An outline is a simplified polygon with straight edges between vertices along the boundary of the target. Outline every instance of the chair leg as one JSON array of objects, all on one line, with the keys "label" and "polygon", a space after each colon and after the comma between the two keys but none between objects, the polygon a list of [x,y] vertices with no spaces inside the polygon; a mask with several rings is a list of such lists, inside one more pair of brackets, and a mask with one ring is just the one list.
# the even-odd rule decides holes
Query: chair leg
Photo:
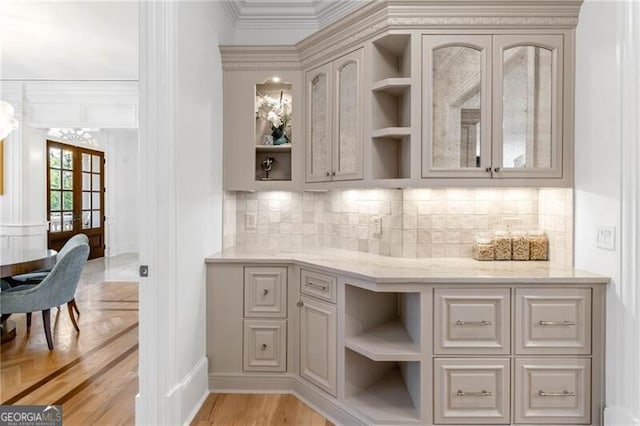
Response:
[{"label": "chair leg", "polygon": [[27,314],[26,312],[26,317],[27,333],[30,333],[31,323],[32,318],[32,314],[33,313],[29,312]]},{"label": "chair leg", "polygon": [[73,307],[76,313],[77,317],[81,316],[80,315],[80,312],[76,302],[74,297],[74,299],[72,299]]},{"label": "chair leg", "polygon": [[53,342],[51,333],[50,314],[50,309],[47,309],[42,311],[43,320],[46,339],[49,350],[53,350]]},{"label": "chair leg", "polygon": [[71,321],[73,325],[77,332],[79,332],[80,331],[75,318],[74,316],[74,312],[73,307],[74,303],[75,303],[73,299],[67,303],[68,310]]}]

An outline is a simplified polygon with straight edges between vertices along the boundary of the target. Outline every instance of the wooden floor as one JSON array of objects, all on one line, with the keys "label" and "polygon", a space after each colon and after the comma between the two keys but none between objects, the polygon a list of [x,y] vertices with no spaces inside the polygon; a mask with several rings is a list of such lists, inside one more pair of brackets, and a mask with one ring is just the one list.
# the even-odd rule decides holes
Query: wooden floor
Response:
[{"label": "wooden floor", "polygon": [[[0,405],[62,405],[64,425],[133,425],[135,421],[134,400],[138,387],[137,379],[138,357],[138,283],[112,281],[100,282],[90,278],[80,282],[76,296],[81,315],[78,320],[80,334],[73,329],[66,307],[62,306],[60,311],[52,310],[53,351],[48,350],[43,330],[41,315],[34,313],[30,333],[26,334],[26,316],[22,314],[10,317],[17,324],[17,336],[15,340],[0,347]],[[219,394],[208,397],[193,424],[241,425],[328,425],[324,418],[294,397],[287,395],[233,395]]]},{"label": "wooden floor", "polygon": [[273,425],[332,426],[332,423],[293,396],[289,395],[259,394],[213,394],[208,397],[191,424],[195,426],[201,426],[213,424],[218,425],[231,425],[244,426]]},{"label": "wooden floor", "polygon": [[0,347],[0,403],[13,405],[40,404],[63,406],[63,420],[65,425],[110,424],[134,424],[134,398],[137,392],[138,340],[138,291],[136,282],[106,282],[101,283],[81,283],[76,294],[76,300],[81,312],[78,322],[80,334],[73,329],[66,307],[62,306],[60,311],[52,310],[53,351],[48,350],[44,334],[41,315],[34,313],[30,334],[26,332],[25,314],[11,315],[17,326],[17,336],[15,340]]}]

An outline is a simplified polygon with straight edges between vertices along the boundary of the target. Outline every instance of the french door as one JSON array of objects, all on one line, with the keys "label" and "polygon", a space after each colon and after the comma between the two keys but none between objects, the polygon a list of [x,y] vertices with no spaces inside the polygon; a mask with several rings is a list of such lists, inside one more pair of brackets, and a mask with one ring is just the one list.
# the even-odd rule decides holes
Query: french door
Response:
[{"label": "french door", "polygon": [[89,259],[103,257],[105,248],[104,237],[104,152],[97,151],[51,141],[47,141],[48,159],[47,164],[47,208],[49,224],[48,239],[48,247],[59,251],[69,238],[78,233],[85,233],[89,238],[90,251]]}]

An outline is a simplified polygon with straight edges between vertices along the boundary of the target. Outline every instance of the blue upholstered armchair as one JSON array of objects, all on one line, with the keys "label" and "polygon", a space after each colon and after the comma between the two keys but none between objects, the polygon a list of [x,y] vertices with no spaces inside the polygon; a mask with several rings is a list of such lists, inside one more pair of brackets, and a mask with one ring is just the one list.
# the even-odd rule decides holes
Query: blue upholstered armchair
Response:
[{"label": "blue upholstered armchair", "polygon": [[42,311],[46,339],[49,349],[53,350],[53,343],[50,325],[50,309],[67,302],[70,312],[72,308],[70,304],[74,297],[81,273],[89,254],[89,248],[87,244],[81,243],[70,249],[62,258],[58,260],[51,272],[38,285],[23,285],[0,292],[0,312],[4,321],[12,313],[29,313],[37,311]]}]

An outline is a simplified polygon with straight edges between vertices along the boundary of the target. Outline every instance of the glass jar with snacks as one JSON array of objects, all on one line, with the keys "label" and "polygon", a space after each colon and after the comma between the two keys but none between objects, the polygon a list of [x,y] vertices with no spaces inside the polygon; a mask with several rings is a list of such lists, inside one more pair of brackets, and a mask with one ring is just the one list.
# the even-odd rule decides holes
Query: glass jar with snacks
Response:
[{"label": "glass jar with snacks", "polygon": [[511,260],[512,256],[512,244],[511,237],[508,231],[500,230],[494,232],[495,260]]},{"label": "glass jar with snacks", "polygon": [[544,235],[544,231],[540,230],[532,230],[528,232],[528,238],[530,255],[529,256],[531,260],[548,260],[548,238]]},{"label": "glass jar with snacks", "polygon": [[486,232],[481,234],[477,235],[472,249],[473,257],[475,260],[484,261],[493,261],[495,258],[495,251],[493,242],[490,236]]},{"label": "glass jar with snacks", "polygon": [[529,240],[525,231],[517,230],[511,231],[512,251],[512,260],[529,260],[530,254],[530,244]]}]

